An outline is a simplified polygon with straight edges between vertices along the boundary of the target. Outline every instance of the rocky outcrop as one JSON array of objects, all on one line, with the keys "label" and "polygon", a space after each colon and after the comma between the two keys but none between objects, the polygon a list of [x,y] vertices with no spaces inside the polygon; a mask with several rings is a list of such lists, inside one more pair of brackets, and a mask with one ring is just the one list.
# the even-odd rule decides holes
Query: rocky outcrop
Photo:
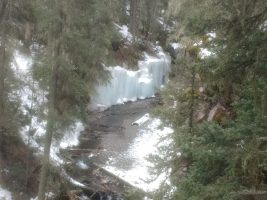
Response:
[{"label": "rocky outcrop", "polygon": [[213,107],[210,111],[208,115],[207,121],[211,122],[212,121],[218,122],[222,122],[226,120],[230,117],[230,114],[228,110],[223,106],[219,103],[217,103],[216,106]]}]

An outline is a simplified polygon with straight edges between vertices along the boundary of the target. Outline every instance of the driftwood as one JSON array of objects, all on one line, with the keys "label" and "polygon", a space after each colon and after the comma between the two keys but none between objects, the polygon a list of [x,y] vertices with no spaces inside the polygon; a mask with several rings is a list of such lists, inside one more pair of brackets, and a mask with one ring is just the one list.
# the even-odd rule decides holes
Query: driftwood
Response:
[{"label": "driftwood", "polygon": [[128,187],[131,188],[139,190],[143,193],[144,193],[146,192],[142,190],[122,179],[114,174],[110,172],[102,167],[95,163],[93,163],[93,165],[103,172],[107,177],[111,177],[123,185]]},{"label": "driftwood", "polygon": [[151,195],[143,190],[133,185],[126,181],[114,174],[105,169],[101,166],[95,163],[92,164],[101,171],[105,176],[110,177],[120,184],[123,185],[121,186],[127,190],[137,191],[139,193],[145,196],[150,197]]},{"label": "driftwood", "polygon": [[267,198],[267,191],[262,191],[250,190],[248,191],[244,191],[238,192],[238,195],[240,195],[242,199],[247,200],[266,200]]},{"label": "driftwood", "polygon": [[[146,192],[139,188],[131,184],[112,173],[105,169],[101,166],[95,163],[92,163],[93,168],[95,168],[94,172],[95,171],[99,177],[99,182],[97,181],[93,181],[93,182],[88,179],[88,183],[87,181],[82,181],[81,184],[76,184],[71,181],[69,177],[66,176],[66,173],[61,174],[61,176],[76,188],[79,188],[76,190],[72,190],[68,192],[68,197],[72,200],[80,200],[80,198],[79,198],[82,194],[86,194],[86,196],[90,199],[94,197],[95,195],[106,194],[117,194],[121,192],[116,191],[117,187],[122,189],[122,191],[128,191],[126,190],[136,191],[141,194],[145,196],[150,196]],[[102,181],[101,182],[102,178],[107,180],[106,182]]]},{"label": "driftwood", "polygon": [[89,153],[94,152],[99,149],[66,149],[64,150],[72,153]]},{"label": "driftwood", "polygon": [[267,137],[261,137],[257,138],[258,141],[263,142],[267,142]]}]

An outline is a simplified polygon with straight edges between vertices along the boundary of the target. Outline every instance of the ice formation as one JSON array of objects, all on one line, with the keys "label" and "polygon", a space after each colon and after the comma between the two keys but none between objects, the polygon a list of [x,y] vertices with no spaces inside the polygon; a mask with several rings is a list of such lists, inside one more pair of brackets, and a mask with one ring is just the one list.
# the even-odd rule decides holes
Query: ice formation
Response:
[{"label": "ice formation", "polygon": [[128,101],[135,101],[138,99],[143,99],[155,96],[156,90],[166,83],[168,79],[168,75],[170,71],[170,57],[161,51],[159,51],[157,57],[152,57],[146,54],[144,60],[138,63],[139,70],[135,71],[128,70],[119,66],[105,68],[110,72],[112,77],[109,83],[105,85],[101,85],[96,88],[97,94],[96,96],[92,97],[91,108],[106,108],[112,105],[121,104]]}]

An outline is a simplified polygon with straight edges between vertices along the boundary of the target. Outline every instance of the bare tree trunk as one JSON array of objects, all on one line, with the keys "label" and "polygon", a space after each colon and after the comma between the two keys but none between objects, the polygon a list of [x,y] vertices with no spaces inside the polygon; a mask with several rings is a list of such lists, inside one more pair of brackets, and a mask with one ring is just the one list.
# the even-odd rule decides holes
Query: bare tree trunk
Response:
[{"label": "bare tree trunk", "polygon": [[[49,95],[50,93],[49,99],[48,118],[47,123],[44,152],[43,159],[40,181],[38,193],[38,200],[45,200],[45,195],[48,177],[48,173],[50,164],[49,162],[50,154],[50,150],[53,136],[56,122],[56,117],[57,113],[56,108],[57,89],[58,69],[58,64],[57,59],[62,52],[61,51],[61,45],[60,47],[61,37],[60,39],[63,29],[63,24],[54,24],[52,21],[49,28],[50,29],[48,35],[48,49],[50,53],[51,66],[52,70],[52,75],[50,84],[49,89]],[[58,0],[54,0],[54,5],[51,6],[54,6],[59,7],[58,2]],[[55,31],[56,30],[59,32],[55,33]],[[60,26],[59,30],[58,26]]]},{"label": "bare tree trunk", "polygon": [[5,87],[5,72],[6,54],[6,41],[5,34],[2,34],[0,40],[0,75],[0,133],[2,128],[3,129],[4,124],[4,120],[5,114],[4,115],[5,101],[5,93],[4,95]]},{"label": "bare tree trunk", "polygon": [[5,74],[6,68],[5,70],[6,58],[6,48],[7,44],[6,29],[6,24],[5,24],[7,20],[9,8],[10,7],[7,0],[3,0],[0,4],[0,133],[4,125],[4,121],[5,113],[4,115],[5,101],[5,93],[4,95],[5,89]]},{"label": "bare tree trunk", "polygon": [[42,162],[42,166],[40,180],[38,194],[38,200],[45,200],[45,195],[49,168],[50,163],[49,162],[50,154],[50,150],[54,131],[55,123],[55,95],[56,97],[55,90],[55,80],[56,66],[52,65],[53,76],[51,81],[49,94],[50,93],[49,101],[49,105],[48,116],[45,140],[44,152]]},{"label": "bare tree trunk", "polygon": [[156,0],[152,1],[151,0],[147,0],[146,2],[145,0],[146,8],[146,23],[144,28],[145,38],[149,40],[151,35],[150,32],[151,34],[153,21],[154,20],[157,8],[157,2]]},{"label": "bare tree trunk", "polygon": [[49,162],[50,156],[50,152],[53,135],[54,133],[56,113],[55,105],[56,101],[56,85],[57,71],[57,67],[58,65],[56,61],[57,55],[54,54],[56,54],[54,42],[52,35],[52,30],[50,30],[48,42],[48,45],[50,53],[51,65],[52,71],[52,75],[50,84],[49,89],[49,102],[48,115],[45,140],[44,152],[42,162],[42,167],[41,171],[39,187],[38,192],[38,200],[45,200],[45,195],[48,177],[48,173],[50,164]]},{"label": "bare tree trunk", "polygon": [[[34,131],[32,125],[33,125],[32,118],[33,107],[34,101],[33,103],[34,99],[34,80],[32,80],[32,86],[31,84],[32,90],[31,99],[30,114],[31,120],[30,118],[30,123],[28,133],[27,146],[30,147],[30,141],[33,134],[34,136]],[[27,192],[28,188],[29,179],[30,169],[30,152],[31,152],[30,148],[28,148],[26,162],[26,169],[25,186],[25,192]]]},{"label": "bare tree trunk", "polygon": [[130,30],[133,35],[133,38],[134,42],[136,38],[138,35],[139,23],[140,7],[139,9],[140,5],[140,0],[130,0]]},{"label": "bare tree trunk", "polygon": [[191,95],[190,110],[189,121],[189,125],[190,133],[193,133],[193,127],[194,113],[195,93],[195,69],[193,65],[192,67],[192,72],[191,87]]}]

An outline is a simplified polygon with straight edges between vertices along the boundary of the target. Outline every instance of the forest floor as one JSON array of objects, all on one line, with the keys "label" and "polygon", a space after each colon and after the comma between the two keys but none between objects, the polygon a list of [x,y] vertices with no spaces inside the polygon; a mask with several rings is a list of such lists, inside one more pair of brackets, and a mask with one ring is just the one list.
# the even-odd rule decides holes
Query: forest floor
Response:
[{"label": "forest floor", "polygon": [[12,136],[1,135],[0,156],[0,180],[1,185],[7,189],[12,192],[13,199],[17,200],[28,199],[37,193],[38,185],[38,179],[40,167],[39,161],[37,159],[34,155],[31,149],[28,149],[27,147],[18,137]]}]

